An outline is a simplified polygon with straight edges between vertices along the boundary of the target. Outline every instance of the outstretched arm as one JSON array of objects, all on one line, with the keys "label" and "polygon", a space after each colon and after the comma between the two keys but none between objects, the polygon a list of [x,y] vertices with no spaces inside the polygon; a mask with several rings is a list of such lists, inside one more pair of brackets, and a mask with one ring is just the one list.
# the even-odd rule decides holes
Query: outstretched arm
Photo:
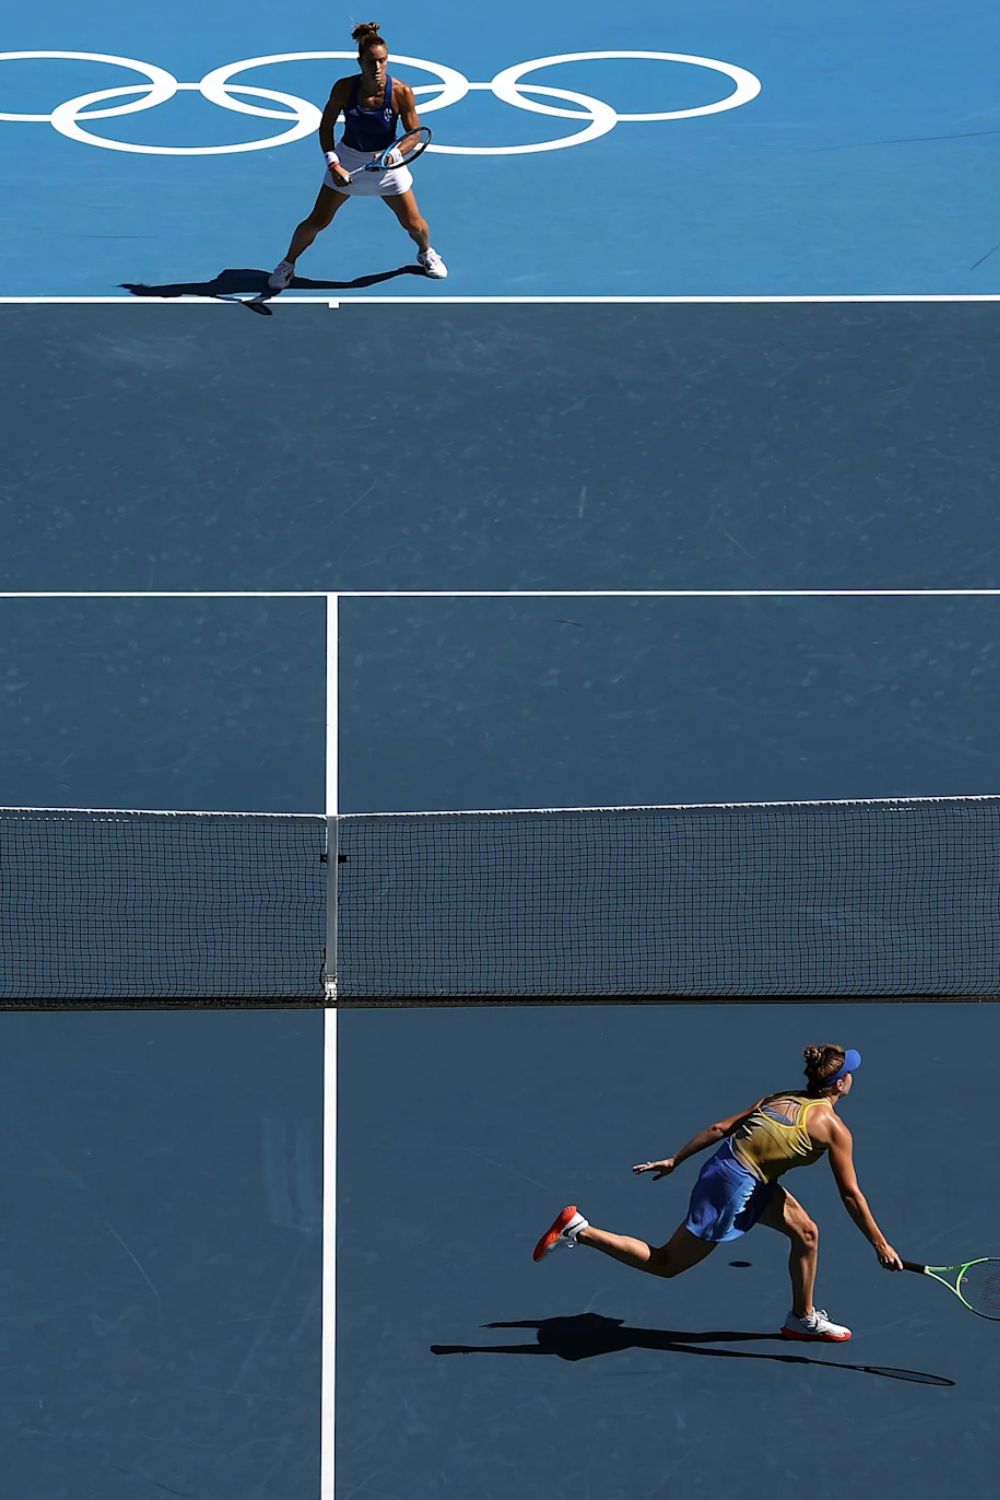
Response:
[{"label": "outstretched arm", "polygon": [[902,1270],[902,1262],[896,1251],[887,1241],[871,1213],[866,1199],[860,1189],[853,1161],[853,1139],[847,1126],[837,1118],[831,1121],[831,1134],[828,1148],[831,1167],[845,1208],[859,1228],[873,1246],[883,1267],[892,1270]]},{"label": "outstretched arm", "polygon": [[672,1157],[638,1164],[633,1167],[633,1173],[640,1174],[651,1171],[654,1175],[654,1181],[668,1175],[683,1161],[712,1145],[717,1145],[721,1140],[730,1135],[757,1107],[756,1103],[749,1109],[717,1122],[701,1131],[689,1141]]}]

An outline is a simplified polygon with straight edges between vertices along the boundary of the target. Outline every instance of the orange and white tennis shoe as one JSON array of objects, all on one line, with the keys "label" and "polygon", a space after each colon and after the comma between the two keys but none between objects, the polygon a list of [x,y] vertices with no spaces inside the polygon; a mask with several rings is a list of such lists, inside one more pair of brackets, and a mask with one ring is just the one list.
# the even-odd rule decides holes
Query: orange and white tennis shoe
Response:
[{"label": "orange and white tennis shoe", "polygon": [[847,1327],[834,1323],[823,1309],[815,1309],[812,1313],[800,1317],[790,1312],[781,1330],[781,1336],[787,1339],[807,1341],[831,1341],[838,1342],[850,1340],[853,1332]]},{"label": "orange and white tennis shoe", "polygon": [[575,1245],[580,1231],[589,1227],[589,1223],[574,1205],[564,1208],[539,1240],[533,1252],[533,1260],[538,1262],[554,1249],[562,1245],[569,1246]]}]

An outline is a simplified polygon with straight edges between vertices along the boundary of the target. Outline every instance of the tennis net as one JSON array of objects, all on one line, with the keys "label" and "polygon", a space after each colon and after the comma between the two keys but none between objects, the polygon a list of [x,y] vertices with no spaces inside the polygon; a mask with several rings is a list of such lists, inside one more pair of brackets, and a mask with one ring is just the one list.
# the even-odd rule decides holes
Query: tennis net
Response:
[{"label": "tennis net", "polygon": [[1000,994],[1000,797],[588,809],[343,817],[339,822],[339,994],[342,999],[494,998],[982,996]]},{"label": "tennis net", "polygon": [[19,1002],[180,1000],[184,1001],[321,1000],[324,993],[327,827],[323,817],[166,812],[0,809],[0,1000]]},{"label": "tennis net", "polygon": [[389,1003],[536,999],[1000,997],[1000,796],[941,799],[354,815],[344,817],[0,809],[0,1003],[179,1001]]}]

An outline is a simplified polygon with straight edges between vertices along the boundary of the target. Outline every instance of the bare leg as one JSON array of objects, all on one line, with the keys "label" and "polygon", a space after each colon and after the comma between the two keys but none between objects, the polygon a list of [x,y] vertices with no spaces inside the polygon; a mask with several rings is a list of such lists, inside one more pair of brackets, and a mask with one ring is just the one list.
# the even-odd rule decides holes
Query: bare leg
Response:
[{"label": "bare leg", "polygon": [[818,1227],[805,1210],[789,1192],[779,1186],[758,1222],[774,1229],[786,1236],[790,1243],[788,1264],[793,1300],[792,1311],[799,1318],[814,1312],[813,1296],[817,1271],[819,1234]]},{"label": "bare leg", "polygon": [[709,1255],[716,1247],[715,1242],[702,1240],[681,1225],[665,1246],[653,1247],[641,1240],[608,1232],[591,1226],[580,1232],[576,1243],[598,1250],[625,1265],[662,1277],[671,1278],[694,1266]]},{"label": "bare leg", "polygon": [[414,193],[411,189],[406,193],[387,197],[383,200],[418,247],[418,250],[425,253],[430,247],[430,232],[426,220],[421,216]]},{"label": "bare leg", "polygon": [[349,200],[348,196],[323,185],[310,215],[298,225],[292,237],[286,259],[294,264],[302,253],[311,246],[319,233],[329,226],[338,210]]}]

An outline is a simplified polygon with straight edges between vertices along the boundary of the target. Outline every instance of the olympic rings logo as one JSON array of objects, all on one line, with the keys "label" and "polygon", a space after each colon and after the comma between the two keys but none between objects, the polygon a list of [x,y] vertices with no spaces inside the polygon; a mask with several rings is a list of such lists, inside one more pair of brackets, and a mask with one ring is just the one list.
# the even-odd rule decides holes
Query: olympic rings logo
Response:
[{"label": "olympic rings logo", "polygon": [[[224,65],[209,72],[198,82],[180,82],[164,68],[136,60],[97,52],[41,51],[0,52],[0,61],[64,60],[112,65],[144,75],[145,82],[95,90],[59,104],[48,114],[0,112],[0,121],[48,123],[63,136],[95,147],[142,155],[200,156],[233,154],[284,146],[316,133],[322,112],[311,102],[276,89],[233,83],[234,78],[251,70],[292,62],[345,59],[356,62],[356,53],[345,51],[299,52],[258,57]],[[580,128],[573,134],[526,145],[472,146],[433,143],[428,150],[444,155],[515,156],[579,146],[608,134],[618,123],[671,121],[716,114],[743,106],[757,97],[763,87],[755,74],[729,63],[698,56],[652,51],[601,51],[561,54],[528,61],[501,70],[488,82],[473,82],[455,69],[428,60],[392,54],[393,64],[436,75],[436,81],[413,87],[421,99],[422,116],[455,105],[473,91],[489,91],[501,102],[527,112],[579,122]],[[645,113],[623,113],[599,99],[574,90],[523,82],[524,76],[568,63],[629,59],[648,60],[686,65],[725,76],[734,86],[723,99],[692,108]],[[144,112],[170,101],[180,92],[196,92],[211,103],[232,112],[285,123],[286,128],[266,138],[243,143],[199,146],[165,146],[116,141],[92,131],[92,122]],[[106,107],[108,100],[130,100]]]}]

